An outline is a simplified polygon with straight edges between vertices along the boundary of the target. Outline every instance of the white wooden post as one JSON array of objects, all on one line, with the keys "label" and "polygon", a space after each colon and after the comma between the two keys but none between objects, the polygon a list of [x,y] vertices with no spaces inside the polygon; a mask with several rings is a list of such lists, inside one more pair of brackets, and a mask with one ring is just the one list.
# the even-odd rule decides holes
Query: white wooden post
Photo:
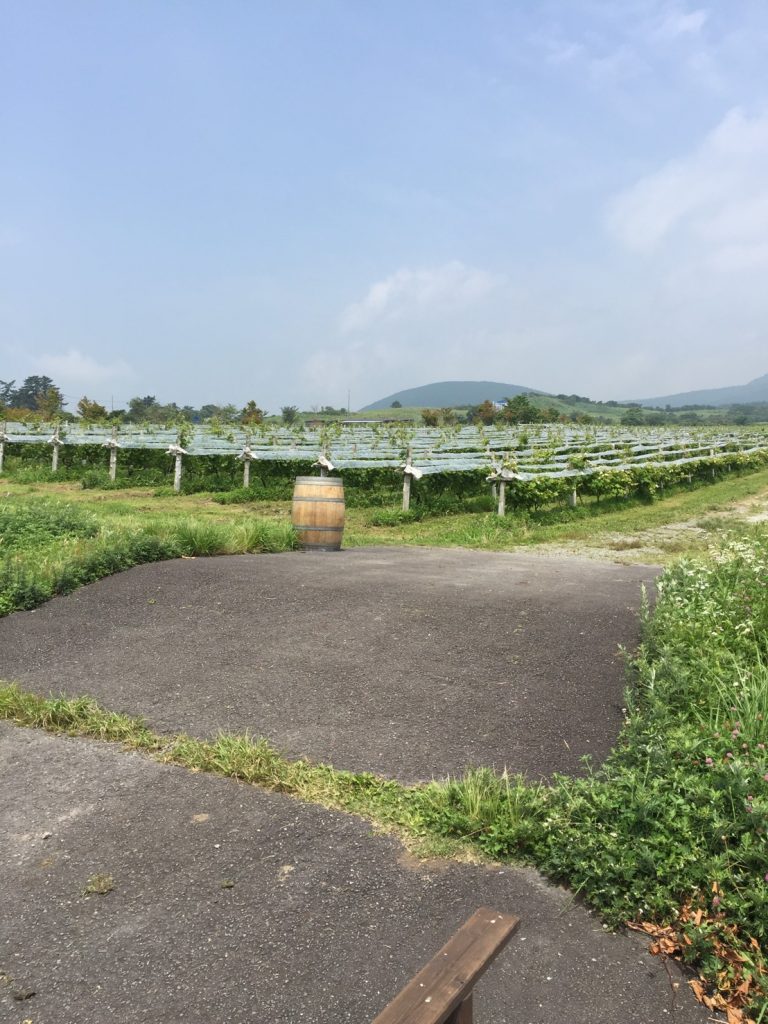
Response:
[{"label": "white wooden post", "polygon": [[412,462],[412,448],[409,446],[406,456],[406,462],[403,468],[403,487],[402,510],[408,512],[410,505],[412,477],[408,470]]},{"label": "white wooden post", "polygon": [[250,484],[250,466],[251,462],[256,456],[252,451],[248,442],[246,442],[239,457],[243,462],[243,487],[248,488]]},{"label": "white wooden post", "polygon": [[412,465],[412,459],[413,457],[412,448],[408,447],[406,461],[402,468],[403,474],[403,511],[408,511],[410,506],[411,488],[413,478],[417,480],[423,476],[423,471]]},{"label": "white wooden post", "polygon": [[508,461],[509,457],[508,453],[504,453],[501,464],[497,465],[492,462],[492,472],[486,479],[491,485],[491,491],[493,499],[497,501],[497,515],[503,517],[506,513],[506,486],[508,481],[516,478],[516,474],[509,468],[510,464]]},{"label": "white wooden post", "polygon": [[182,448],[180,442],[181,438],[179,437],[177,443],[170,445],[165,454],[170,454],[175,456],[174,480],[174,491],[178,493],[181,489],[182,467],[182,457],[189,453]]},{"label": "white wooden post", "polygon": [[243,487],[251,487],[251,461],[254,457],[253,453],[251,450],[250,437],[246,437],[246,442],[243,446],[243,450],[238,457],[243,460]]},{"label": "white wooden post", "polygon": [[0,473],[3,473],[4,455],[5,444],[8,439],[7,431],[7,421],[0,430]]},{"label": "white wooden post", "polygon": [[51,468],[54,473],[58,471],[59,457],[59,449],[62,443],[60,439],[59,430],[59,425],[57,424],[53,435],[49,441],[53,445],[52,461]]},{"label": "white wooden post", "polygon": [[575,508],[577,504],[577,491],[575,486],[571,491],[568,497],[568,504],[570,508]]},{"label": "white wooden post", "polygon": [[117,427],[113,426],[112,431],[112,436],[110,440],[105,442],[103,446],[109,448],[109,474],[110,480],[114,482],[116,480],[117,458],[117,450],[120,446],[116,439]]}]

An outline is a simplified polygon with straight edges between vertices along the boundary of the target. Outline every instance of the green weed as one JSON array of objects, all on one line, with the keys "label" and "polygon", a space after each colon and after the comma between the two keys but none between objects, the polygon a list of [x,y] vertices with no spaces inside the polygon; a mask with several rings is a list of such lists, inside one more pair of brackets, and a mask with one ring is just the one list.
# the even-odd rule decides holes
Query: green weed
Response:
[{"label": "green weed", "polygon": [[22,503],[0,503],[0,556],[49,544],[53,539],[94,537],[100,531],[98,522],[93,514],[72,504],[37,499]]},{"label": "green weed", "polygon": [[82,892],[82,896],[101,895],[106,895],[113,891],[115,884],[112,876],[104,873],[98,873],[91,876],[88,881]]}]

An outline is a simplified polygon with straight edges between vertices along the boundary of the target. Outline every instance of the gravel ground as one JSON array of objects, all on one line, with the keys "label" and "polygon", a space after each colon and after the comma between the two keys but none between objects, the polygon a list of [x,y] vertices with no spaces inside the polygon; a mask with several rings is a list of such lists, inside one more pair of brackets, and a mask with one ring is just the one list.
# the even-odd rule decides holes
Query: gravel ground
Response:
[{"label": "gravel ground", "polygon": [[290,756],[305,755],[353,770],[367,769],[408,781],[457,773],[479,763],[545,777],[556,771],[578,773],[584,754],[599,762],[607,755],[621,725],[625,670],[618,648],[637,642],[641,583],[651,584],[658,570],[648,566],[623,566],[580,559],[448,549],[362,548],[327,554],[289,554],[186,559],[137,567],[0,622],[0,678],[14,679],[34,691],[92,695],[110,709],[145,715],[157,729],[206,736],[221,730],[265,735]]},{"label": "gravel ground", "polygon": [[[5,1024],[293,1024],[368,1023],[479,905],[522,917],[520,930],[476,990],[476,1021],[498,1024],[659,1024],[704,1024],[708,1013],[695,1002],[676,966],[648,956],[638,935],[611,935],[565,891],[548,885],[533,871],[438,862],[416,863],[392,837],[373,835],[363,821],[227,780],[160,765],[107,744],[48,735],[0,723],[0,887],[0,1020]],[[94,875],[110,876],[113,888],[104,895],[83,895]]]}]

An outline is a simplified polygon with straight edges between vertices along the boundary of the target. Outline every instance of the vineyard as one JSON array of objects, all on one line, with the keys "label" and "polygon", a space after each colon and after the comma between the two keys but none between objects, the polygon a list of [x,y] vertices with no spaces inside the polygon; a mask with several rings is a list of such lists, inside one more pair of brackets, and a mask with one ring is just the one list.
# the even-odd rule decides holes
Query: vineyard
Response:
[{"label": "vineyard", "polygon": [[407,507],[413,482],[414,501],[445,493],[460,497],[487,492],[490,483],[501,505],[531,508],[587,496],[617,498],[638,491],[652,494],[677,483],[705,483],[729,471],[758,469],[768,464],[768,433],[765,429],[701,430],[694,429],[545,426],[462,426],[435,428],[398,424],[332,424],[317,428],[266,424],[246,429],[183,425],[181,430],[128,424],[117,428],[79,424],[66,425],[7,423],[0,430],[0,467],[15,472],[39,468],[98,484],[173,485],[176,490],[250,490],[256,496],[289,497],[296,474],[338,472],[363,504],[365,492],[381,500],[394,497],[402,486]]}]

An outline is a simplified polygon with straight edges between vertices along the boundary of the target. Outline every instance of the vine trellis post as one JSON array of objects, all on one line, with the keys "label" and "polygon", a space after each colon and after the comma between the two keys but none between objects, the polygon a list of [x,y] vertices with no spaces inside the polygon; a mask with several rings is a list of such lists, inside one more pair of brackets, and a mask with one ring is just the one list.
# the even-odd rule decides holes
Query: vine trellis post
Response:
[{"label": "vine trellis post", "polygon": [[327,477],[329,471],[333,471],[335,467],[330,458],[330,451],[326,451],[326,454],[320,454],[313,465],[319,467],[321,477]]},{"label": "vine trellis post", "polygon": [[114,482],[116,480],[117,462],[117,451],[121,446],[117,440],[117,427],[113,425],[111,439],[103,443],[103,447],[109,448],[109,474],[110,480]]},{"label": "vine trellis post", "polygon": [[412,479],[419,480],[423,475],[423,471],[417,468],[412,464],[413,460],[413,451],[411,446],[407,450],[406,461],[402,468],[403,476],[403,492],[402,507],[403,511],[408,511],[410,506],[411,491]]},{"label": "vine trellis post", "polygon": [[492,463],[493,468],[491,474],[485,479],[498,487],[498,494],[497,515],[504,518],[506,511],[506,483],[519,478],[518,474],[508,466],[509,462],[509,452],[505,452],[502,457],[502,462],[500,466]]},{"label": "vine trellis post", "polygon": [[250,472],[251,462],[257,457],[250,447],[250,439],[248,438],[239,456],[243,463],[243,487],[247,489],[250,485]]},{"label": "vine trellis post", "polygon": [[182,469],[182,462],[183,456],[189,454],[181,445],[181,433],[179,433],[176,443],[172,443],[167,450],[166,454],[170,454],[175,456],[174,474],[174,482],[173,487],[174,491],[178,493],[181,489]]},{"label": "vine trellis post", "polygon": [[53,436],[49,439],[49,443],[53,446],[51,470],[54,473],[58,471],[59,461],[59,450],[63,443],[60,437],[60,427],[58,422],[55,427]]},{"label": "vine trellis post", "polygon": [[5,445],[10,439],[7,433],[7,422],[5,422],[0,430],[0,473],[2,473],[3,469],[5,449]]}]

